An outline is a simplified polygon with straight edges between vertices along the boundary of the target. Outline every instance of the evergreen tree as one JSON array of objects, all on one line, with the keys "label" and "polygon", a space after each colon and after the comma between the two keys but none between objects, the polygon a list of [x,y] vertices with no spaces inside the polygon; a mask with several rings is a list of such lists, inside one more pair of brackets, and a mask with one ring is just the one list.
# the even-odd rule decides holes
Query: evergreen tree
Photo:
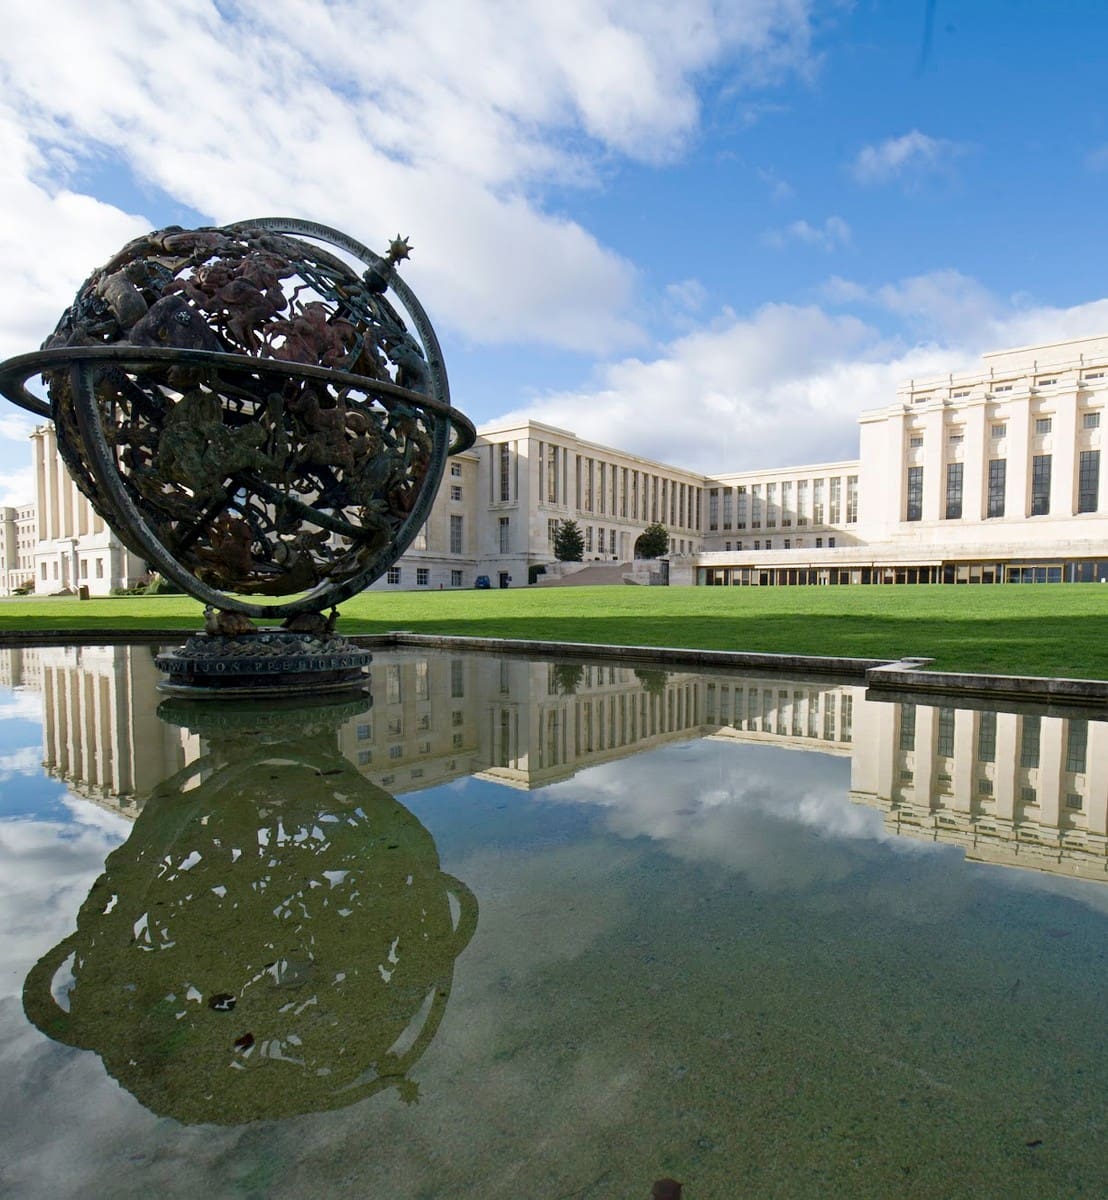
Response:
[{"label": "evergreen tree", "polygon": [[635,543],[635,552],[637,557],[645,559],[655,559],[667,553],[669,548],[668,529],[662,523],[654,523],[647,526]]},{"label": "evergreen tree", "polygon": [[584,541],[582,532],[576,521],[567,519],[559,522],[555,527],[553,545],[555,557],[560,561],[567,562],[579,562],[583,561]]}]

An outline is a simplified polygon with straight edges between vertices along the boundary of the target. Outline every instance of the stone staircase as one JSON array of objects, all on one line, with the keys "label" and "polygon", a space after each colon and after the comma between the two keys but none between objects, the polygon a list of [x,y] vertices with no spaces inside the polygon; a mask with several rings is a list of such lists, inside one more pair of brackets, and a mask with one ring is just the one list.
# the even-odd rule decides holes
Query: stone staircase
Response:
[{"label": "stone staircase", "polygon": [[534,586],[546,587],[595,586],[617,584],[623,584],[623,575],[631,570],[632,563],[598,562],[586,563],[582,569],[564,577],[539,575]]}]

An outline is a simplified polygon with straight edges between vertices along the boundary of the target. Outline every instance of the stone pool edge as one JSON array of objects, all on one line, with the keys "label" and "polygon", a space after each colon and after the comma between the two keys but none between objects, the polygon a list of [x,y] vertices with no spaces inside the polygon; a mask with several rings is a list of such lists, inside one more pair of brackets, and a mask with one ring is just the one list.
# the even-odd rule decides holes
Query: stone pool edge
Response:
[{"label": "stone pool edge", "polygon": [[[1108,681],[1076,678],[1001,675],[927,670],[930,658],[877,659],[646,646],[637,646],[429,634],[400,630],[379,634],[344,634],[351,643],[368,647],[418,647],[579,659],[610,659],[655,666],[728,668],[770,674],[816,674],[864,682],[875,697],[886,699],[934,696],[1108,707]],[[174,642],[190,635],[189,630],[79,630],[35,631],[0,631],[0,649],[71,644],[88,645],[123,643],[142,644]]]}]

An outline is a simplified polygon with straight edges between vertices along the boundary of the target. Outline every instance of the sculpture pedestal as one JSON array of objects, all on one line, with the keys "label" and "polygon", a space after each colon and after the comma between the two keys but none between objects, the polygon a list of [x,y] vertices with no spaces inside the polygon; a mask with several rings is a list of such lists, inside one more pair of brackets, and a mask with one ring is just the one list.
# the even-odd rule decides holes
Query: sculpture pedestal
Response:
[{"label": "sculpture pedestal", "polygon": [[191,637],[184,646],[157,656],[155,665],[168,676],[159,685],[160,690],[176,695],[200,698],[255,697],[284,697],[309,694],[314,695],[367,690],[371,653],[338,636],[322,636],[279,629],[262,629],[234,635],[202,634]]}]

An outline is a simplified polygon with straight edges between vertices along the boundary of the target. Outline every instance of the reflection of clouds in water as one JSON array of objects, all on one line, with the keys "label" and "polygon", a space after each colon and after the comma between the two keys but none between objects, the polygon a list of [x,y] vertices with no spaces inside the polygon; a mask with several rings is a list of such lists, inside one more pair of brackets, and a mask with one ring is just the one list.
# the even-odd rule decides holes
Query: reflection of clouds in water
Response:
[{"label": "reflection of clouds in water", "polygon": [[41,722],[43,714],[43,700],[40,692],[27,688],[19,688],[0,694],[0,721],[17,720],[25,720],[35,722]]},{"label": "reflection of clouds in water", "polygon": [[663,844],[668,852],[685,861],[711,863],[743,873],[751,882],[766,888],[796,888],[845,878],[859,867],[859,844],[881,843],[907,853],[928,853],[929,846],[904,842],[888,832],[880,812],[851,802],[849,795],[849,759],[771,747],[704,741],[672,747],[589,769],[542,792],[546,800],[603,807],[610,831],[625,838],[646,837]]},{"label": "reflection of clouds in water", "polygon": [[73,930],[77,913],[107,856],[128,834],[131,822],[85,802],[66,800],[74,819],[71,823],[19,819],[0,823],[0,917],[6,933],[0,947],[0,996],[19,995],[24,976],[39,956]]},{"label": "reflection of clouds in water", "polygon": [[36,775],[40,773],[42,764],[42,749],[38,746],[26,746],[17,749],[6,754],[0,755],[0,783],[7,782],[18,775]]}]

